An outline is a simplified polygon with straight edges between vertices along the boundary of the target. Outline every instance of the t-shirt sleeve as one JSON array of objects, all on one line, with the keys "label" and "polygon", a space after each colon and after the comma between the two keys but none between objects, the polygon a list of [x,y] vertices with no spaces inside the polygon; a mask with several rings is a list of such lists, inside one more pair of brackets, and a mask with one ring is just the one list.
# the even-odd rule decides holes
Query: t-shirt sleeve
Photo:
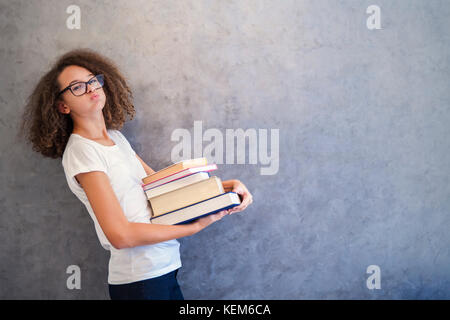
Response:
[{"label": "t-shirt sleeve", "polygon": [[136,155],[136,153],[127,139],[119,130],[115,130],[113,131],[117,134],[116,135],[121,141],[125,147],[129,150],[132,155]]},{"label": "t-shirt sleeve", "polygon": [[95,171],[102,171],[107,173],[107,167],[105,161],[96,149],[92,146],[88,144],[76,143],[71,146],[65,155],[63,162],[63,166],[67,176],[67,178],[72,180],[75,184],[79,185],[75,178],[76,175],[80,173]]}]

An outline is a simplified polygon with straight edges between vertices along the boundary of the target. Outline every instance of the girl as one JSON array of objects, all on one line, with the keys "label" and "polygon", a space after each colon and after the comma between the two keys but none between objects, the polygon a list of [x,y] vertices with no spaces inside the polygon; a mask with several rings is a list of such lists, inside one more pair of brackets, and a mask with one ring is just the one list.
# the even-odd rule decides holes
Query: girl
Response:
[{"label": "girl", "polygon": [[178,238],[193,235],[228,214],[244,210],[252,201],[252,196],[244,185],[238,180],[223,181],[224,191],[234,191],[241,196],[242,202],[239,206],[204,217],[186,225],[159,225],[150,223],[151,209],[141,186],[141,179],[154,172],[136,153],[120,130],[128,116],[133,119],[135,112],[132,102],[132,93],[122,74],[111,60],[89,49],[76,49],[61,56],[48,73],[43,76],[28,99],[21,126],[21,132],[32,145],[33,149],[46,157],[61,158],[68,186],[85,206],[94,223],[97,235],[102,246],[111,252],[109,264],[108,282],[111,299],[184,299],[176,277],[181,264]]}]

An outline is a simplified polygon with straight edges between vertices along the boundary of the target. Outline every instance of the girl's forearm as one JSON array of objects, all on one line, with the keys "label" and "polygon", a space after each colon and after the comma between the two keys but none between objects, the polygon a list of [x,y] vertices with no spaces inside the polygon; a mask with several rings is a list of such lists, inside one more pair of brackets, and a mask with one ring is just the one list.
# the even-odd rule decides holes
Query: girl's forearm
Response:
[{"label": "girl's forearm", "polygon": [[128,248],[145,245],[149,245],[180,238],[192,235],[200,231],[201,229],[200,225],[195,222],[181,225],[165,225],[142,223],[138,223],[130,222],[125,229],[120,246],[120,248]]},{"label": "girl's forearm", "polygon": [[[145,245],[149,245],[193,235],[198,232],[203,228],[200,224],[196,222],[180,225],[165,225],[129,222],[122,230],[118,243],[117,248],[128,248]],[[233,187],[237,180],[227,180],[222,182],[225,192],[232,191]]]}]

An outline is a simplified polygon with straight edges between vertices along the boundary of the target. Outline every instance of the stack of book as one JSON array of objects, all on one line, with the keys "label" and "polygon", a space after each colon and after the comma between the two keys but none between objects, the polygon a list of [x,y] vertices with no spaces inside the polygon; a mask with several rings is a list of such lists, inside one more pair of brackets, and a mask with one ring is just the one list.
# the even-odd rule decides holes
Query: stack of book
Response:
[{"label": "stack of book", "polygon": [[142,187],[147,196],[153,212],[150,223],[172,225],[186,223],[204,216],[234,207],[240,204],[240,199],[237,193],[231,192],[225,192],[220,178],[216,176],[211,176],[209,173],[217,169],[217,164],[207,164],[207,158],[198,158],[177,162],[142,179]]}]

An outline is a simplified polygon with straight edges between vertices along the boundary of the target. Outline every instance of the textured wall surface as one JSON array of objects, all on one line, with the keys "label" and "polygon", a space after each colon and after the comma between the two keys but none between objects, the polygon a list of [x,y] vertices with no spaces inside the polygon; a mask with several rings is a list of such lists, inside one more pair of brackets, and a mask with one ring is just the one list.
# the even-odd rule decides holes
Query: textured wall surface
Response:
[{"label": "textured wall surface", "polygon": [[[180,239],[183,265],[178,278],[186,299],[450,299],[450,274],[450,139],[450,1],[387,0],[359,1],[310,0],[254,1],[84,1],[75,1],[81,11],[81,29],[69,29],[65,22],[71,15],[65,11],[74,1],[0,1],[0,155],[0,299],[108,299],[107,284],[108,253],[100,246],[87,211],[68,188],[60,160],[47,159],[14,139],[23,107],[33,87],[58,56],[75,47],[90,47],[116,61],[132,87],[137,115],[122,131],[140,156],[155,170],[171,164],[171,152],[176,144],[170,137],[176,128],[184,128],[193,133],[194,121],[201,121],[204,130],[215,128],[225,135],[226,129],[279,129],[279,171],[274,175],[261,175],[262,159],[255,164],[219,164],[218,177],[242,179],[254,196],[254,203],[244,212],[230,216],[191,237]],[[381,8],[381,29],[368,30],[366,8],[374,3]],[[69,290],[66,285],[68,265],[78,265],[81,270],[81,289]],[[366,284],[369,265],[378,265],[381,272],[381,289],[369,289]]]}]

